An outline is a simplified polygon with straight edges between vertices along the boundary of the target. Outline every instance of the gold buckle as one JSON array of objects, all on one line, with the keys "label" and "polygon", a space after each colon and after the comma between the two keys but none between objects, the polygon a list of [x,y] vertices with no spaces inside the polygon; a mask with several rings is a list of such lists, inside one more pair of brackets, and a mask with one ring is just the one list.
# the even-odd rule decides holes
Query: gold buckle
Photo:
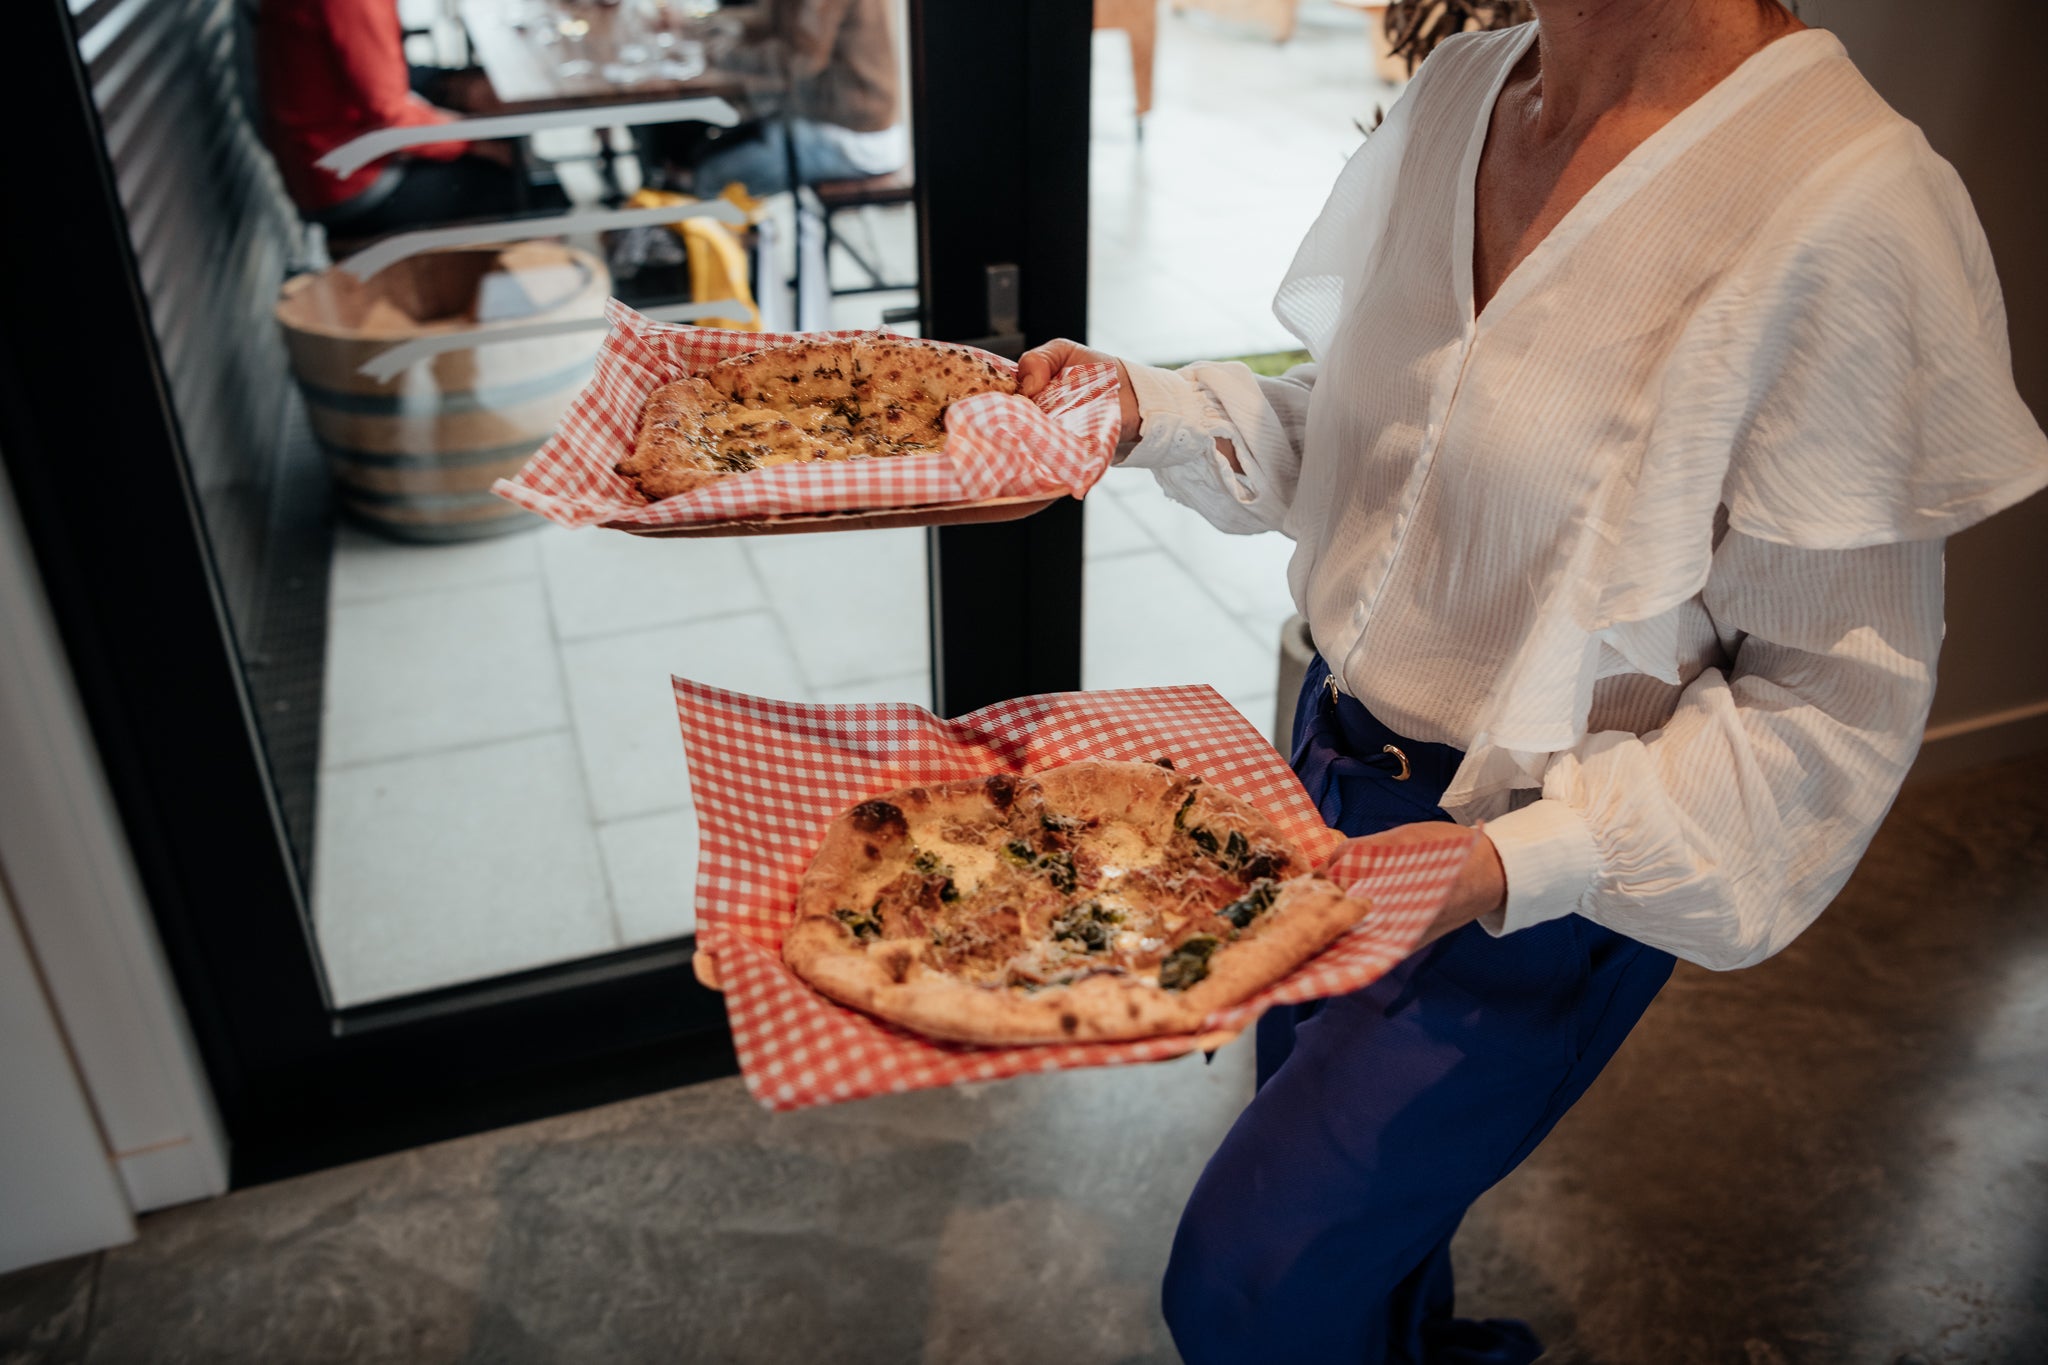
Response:
[{"label": "gold buckle", "polygon": [[1399,781],[1409,780],[1411,776],[1411,769],[1409,761],[1404,752],[1395,745],[1388,744],[1383,746],[1383,752],[1393,756],[1398,760],[1400,767],[1398,773],[1394,775],[1394,780]]},{"label": "gold buckle", "polygon": [[1326,675],[1325,688],[1329,703],[1333,705],[1337,705],[1339,698],[1339,686],[1337,678],[1334,673]]}]

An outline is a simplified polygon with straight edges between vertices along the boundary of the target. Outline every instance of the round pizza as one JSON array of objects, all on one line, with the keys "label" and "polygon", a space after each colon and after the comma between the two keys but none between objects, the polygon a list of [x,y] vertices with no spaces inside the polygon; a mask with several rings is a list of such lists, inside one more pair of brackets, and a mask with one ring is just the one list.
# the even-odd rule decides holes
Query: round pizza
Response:
[{"label": "round pizza", "polygon": [[983,392],[1015,393],[1015,377],[993,358],[970,348],[880,334],[852,339],[799,342],[730,356],[701,373],[658,387],[646,400],[633,451],[615,467],[652,501],[688,492],[733,474],[799,461],[860,459],[931,452],[943,446],[943,416],[950,403]]},{"label": "round pizza", "polygon": [[859,802],[834,820],[801,884],[782,952],[789,966],[824,995],[939,1039],[991,1044],[1127,1039],[1197,1031],[1212,1012],[1242,1001],[1287,974],[1357,922],[1366,907],[1311,870],[1302,852],[1255,807],[1169,765],[1087,761],[1025,775],[1005,774],[905,788]]}]

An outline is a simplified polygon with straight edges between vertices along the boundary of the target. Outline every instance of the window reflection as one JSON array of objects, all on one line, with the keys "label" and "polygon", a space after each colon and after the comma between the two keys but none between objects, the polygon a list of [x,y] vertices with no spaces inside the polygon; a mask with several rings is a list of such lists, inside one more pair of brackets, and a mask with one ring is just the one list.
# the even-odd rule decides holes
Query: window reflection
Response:
[{"label": "window reflection", "polygon": [[909,152],[894,5],[888,0],[764,0],[759,4],[720,13],[708,25],[708,52],[722,67],[786,82],[787,116],[754,118],[734,130],[692,124],[649,129],[645,145],[663,185],[709,197],[736,183],[757,196],[786,190],[793,174],[803,184],[887,175],[908,165]]},{"label": "window reflection", "polygon": [[345,237],[369,237],[394,230],[466,218],[503,217],[528,207],[562,208],[569,202],[557,184],[530,178],[513,143],[457,137],[421,143],[349,174],[336,175],[318,167],[318,159],[364,134],[385,127],[444,127],[499,105],[481,68],[409,63],[403,25],[396,0],[273,0],[262,7],[258,22],[258,76],[265,136],[290,195],[303,217]]},{"label": "window reflection", "polygon": [[[1377,13],[1346,8],[1202,1],[1175,8],[1097,0],[1091,149],[1090,344],[1154,366],[1239,357],[1272,374],[1305,357],[1270,311],[1271,295],[1342,165],[1398,89],[1380,58]],[[1230,537],[1164,495],[1147,473],[1112,470],[1087,500],[1083,681],[1090,688],[1208,681],[1265,733],[1274,728],[1280,627],[1293,610],[1284,582],[1292,544],[1276,534]]]},{"label": "window reflection", "polygon": [[[232,164],[200,145],[167,176],[113,108],[109,149],[137,195],[129,210],[203,507],[335,1004],[350,1006],[691,933],[695,823],[669,686],[671,672],[780,699],[930,699],[923,544],[920,532],[658,541],[545,526],[488,491],[543,440],[591,368],[610,294],[648,312],[717,303],[716,322],[745,329],[871,325],[917,301],[901,0],[724,6],[697,0],[243,0],[230,67],[247,78],[182,91],[234,132]],[[193,319],[191,241],[197,236],[226,282]],[[386,141],[340,172],[320,163],[381,129]],[[626,227],[604,216],[629,208],[671,210],[668,221]],[[395,253],[379,270],[358,253]]]}]

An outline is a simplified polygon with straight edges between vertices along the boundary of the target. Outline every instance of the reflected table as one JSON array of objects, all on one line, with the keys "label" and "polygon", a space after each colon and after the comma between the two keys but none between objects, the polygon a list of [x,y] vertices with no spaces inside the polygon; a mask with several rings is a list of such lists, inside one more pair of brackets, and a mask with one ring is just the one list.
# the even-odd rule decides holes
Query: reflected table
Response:
[{"label": "reflected table", "polygon": [[692,37],[693,26],[686,22],[668,28],[638,27],[627,6],[570,3],[566,0],[461,0],[460,14],[475,60],[508,113],[713,96],[752,103],[774,94],[780,84],[768,77],[724,71],[705,65],[702,44]]}]

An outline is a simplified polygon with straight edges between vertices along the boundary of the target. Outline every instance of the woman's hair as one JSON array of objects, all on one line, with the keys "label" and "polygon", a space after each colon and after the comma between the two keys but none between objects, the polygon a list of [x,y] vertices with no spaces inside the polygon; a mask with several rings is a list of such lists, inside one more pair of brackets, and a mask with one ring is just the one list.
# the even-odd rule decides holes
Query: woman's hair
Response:
[{"label": "woman's hair", "polygon": [[1384,22],[1392,54],[1403,59],[1410,75],[1443,40],[1468,29],[1499,29],[1523,23],[1534,16],[1528,0],[1390,0]]},{"label": "woman's hair", "polygon": [[[1410,73],[1446,38],[1468,29],[1492,30],[1523,23],[1535,16],[1528,0],[1390,0],[1383,25],[1393,54],[1403,59]],[[1753,0],[1760,10],[1798,12],[1798,0]]]}]

